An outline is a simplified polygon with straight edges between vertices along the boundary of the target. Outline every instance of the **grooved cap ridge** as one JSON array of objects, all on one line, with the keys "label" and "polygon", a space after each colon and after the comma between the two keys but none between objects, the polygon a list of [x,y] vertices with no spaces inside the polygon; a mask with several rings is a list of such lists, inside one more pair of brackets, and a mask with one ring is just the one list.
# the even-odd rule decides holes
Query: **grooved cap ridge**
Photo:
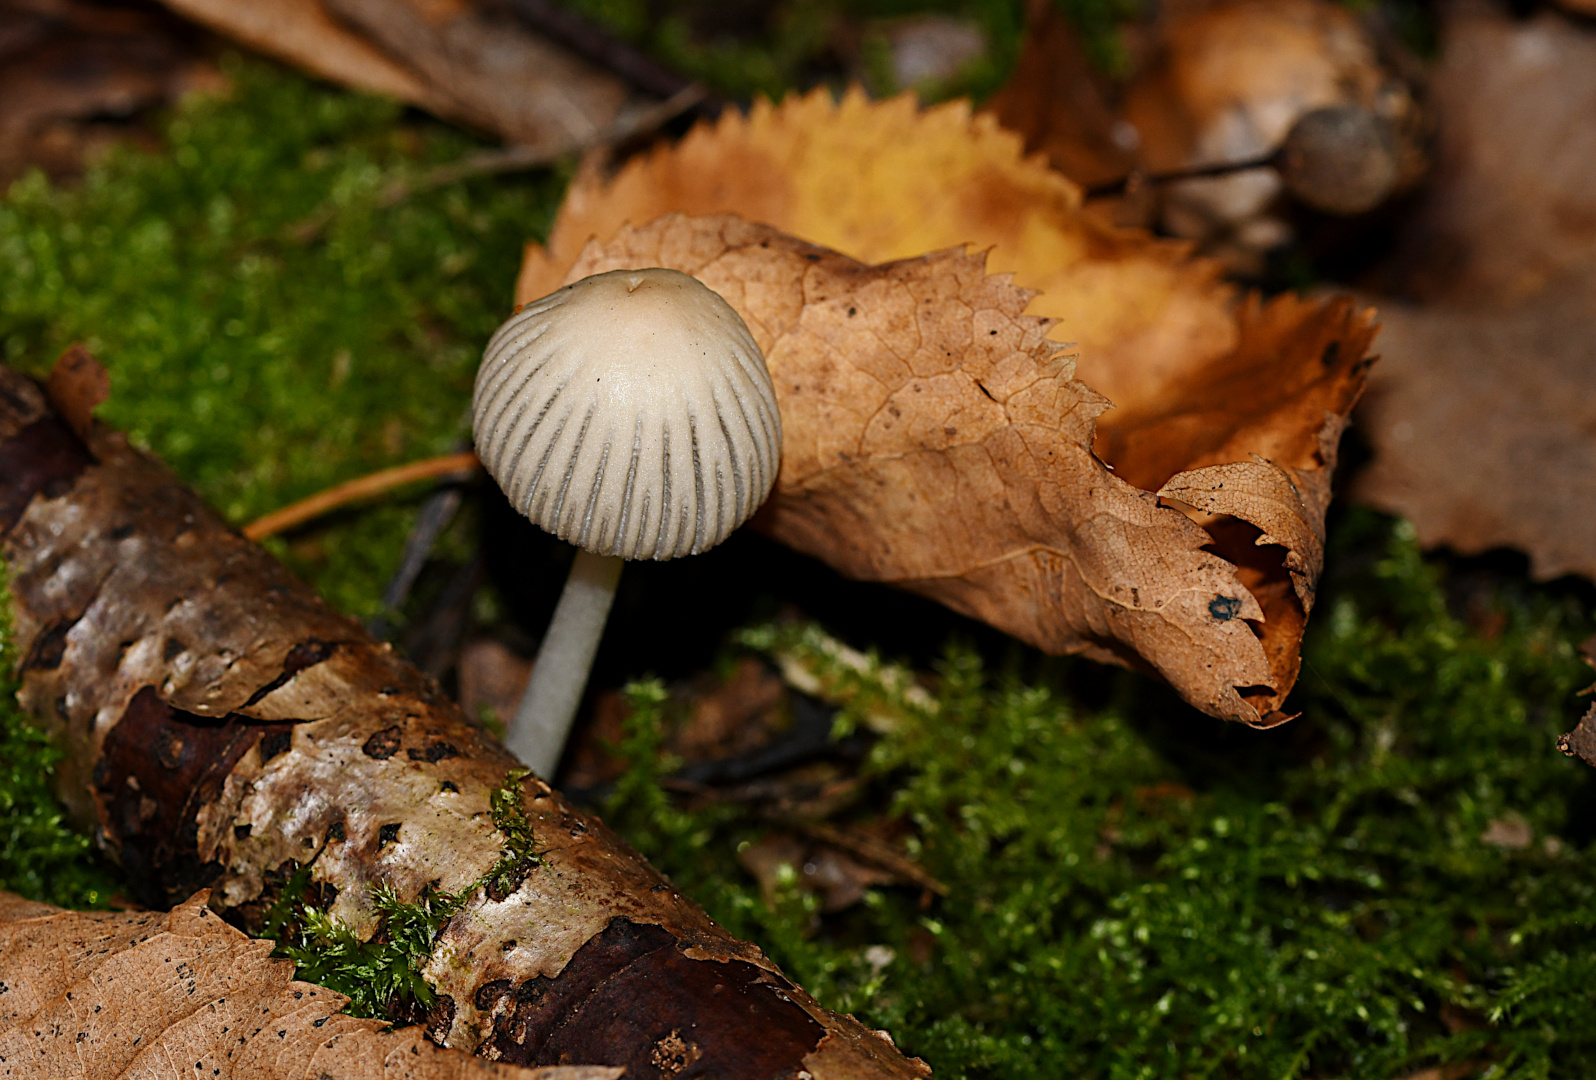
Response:
[{"label": "grooved cap ridge", "polygon": [[477,454],[516,509],[548,532],[595,553],[634,559],[666,559],[700,552],[717,544],[751,516],[775,484],[782,434],[774,391],[762,354],[740,316],[722,297],[685,273],[655,268],[598,273],[529,303],[494,333],[474,384],[473,421]]}]

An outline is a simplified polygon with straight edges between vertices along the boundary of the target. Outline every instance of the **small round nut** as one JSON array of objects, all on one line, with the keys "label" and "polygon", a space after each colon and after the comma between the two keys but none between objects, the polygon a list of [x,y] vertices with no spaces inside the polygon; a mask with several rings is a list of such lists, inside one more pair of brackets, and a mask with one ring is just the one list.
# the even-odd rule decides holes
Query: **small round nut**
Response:
[{"label": "small round nut", "polygon": [[503,325],[488,344],[476,382],[473,405],[476,452],[515,507],[542,528],[589,551],[631,559],[668,559],[712,548],[751,516],[775,483],[782,434],[774,391],[762,354],[740,316],[723,298],[687,274],[655,268],[595,274],[528,304]]},{"label": "small round nut", "polygon": [[1393,193],[1400,178],[1395,139],[1389,122],[1365,109],[1350,105],[1320,108],[1304,114],[1289,131],[1280,151],[1281,173],[1287,187],[1301,202],[1331,215],[1352,216],[1372,210]]}]

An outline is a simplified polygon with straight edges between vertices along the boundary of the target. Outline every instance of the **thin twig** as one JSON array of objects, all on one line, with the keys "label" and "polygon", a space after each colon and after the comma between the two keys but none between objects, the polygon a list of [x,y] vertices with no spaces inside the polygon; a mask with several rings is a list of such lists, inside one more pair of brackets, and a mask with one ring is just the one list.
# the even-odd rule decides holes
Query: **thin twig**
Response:
[{"label": "thin twig", "polygon": [[655,129],[681,114],[703,99],[707,92],[701,85],[690,84],[665,101],[620,116],[596,136],[588,139],[568,139],[536,145],[515,145],[469,154],[453,162],[431,169],[413,180],[398,180],[388,186],[379,198],[379,204],[385,208],[396,204],[415,192],[452,184],[476,177],[528,170],[550,165],[571,154],[579,154],[598,146],[618,143]]},{"label": "thin twig", "polygon": [[1086,187],[1082,196],[1087,200],[1131,193],[1145,186],[1186,180],[1226,176],[1237,172],[1278,165],[1281,154],[1277,151],[1265,156],[1239,161],[1218,163],[1158,173],[1146,173],[1134,171],[1118,179]]},{"label": "thin twig", "polygon": [[[706,99],[709,91],[697,84],[689,84],[663,102],[623,113],[602,131],[588,139],[562,139],[535,144],[519,144],[467,154],[454,161],[433,168],[412,179],[397,179],[388,184],[378,196],[377,205],[387,210],[416,193],[480,177],[541,168],[554,164],[569,155],[579,155],[595,148],[617,144],[659,128]],[[311,242],[331,223],[337,209],[330,201],[287,229],[288,235],[301,244]]]},{"label": "thin twig", "polygon": [[466,452],[427,459],[383,470],[340,484],[261,517],[244,527],[243,532],[248,539],[257,541],[302,524],[346,504],[415,481],[470,473],[481,466],[475,453]]},{"label": "thin twig", "polygon": [[403,606],[438,538],[453,519],[463,500],[459,486],[445,486],[432,493],[424,502],[409,535],[398,567],[386,586],[383,596],[383,604],[389,611],[396,611]]}]

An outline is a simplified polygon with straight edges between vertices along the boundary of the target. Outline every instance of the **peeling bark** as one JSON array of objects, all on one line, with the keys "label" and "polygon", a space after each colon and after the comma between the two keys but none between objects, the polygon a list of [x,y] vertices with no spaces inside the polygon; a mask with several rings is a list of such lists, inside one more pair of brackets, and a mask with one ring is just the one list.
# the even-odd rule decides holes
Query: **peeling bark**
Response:
[{"label": "peeling bark", "polygon": [[534,776],[512,781],[535,838],[539,858],[490,890],[481,884],[505,848],[489,803],[520,765],[420,674],[226,524],[161,465],[97,423],[81,442],[33,382],[0,367],[0,542],[9,570],[25,706],[69,749],[64,796],[124,867],[141,900],[164,908],[207,886],[214,906],[246,930],[259,930],[266,909],[291,871],[305,866],[332,914],[367,936],[378,928],[371,890],[382,884],[412,902],[429,888],[472,895],[443,931],[424,971],[439,997],[426,1025],[436,1041],[510,1063],[625,1065],[628,1078],[718,1076],[746,1078],[908,1078],[929,1075],[924,1063],[900,1056],[887,1037],[819,1007],[754,946],[727,935],[614,834]]}]

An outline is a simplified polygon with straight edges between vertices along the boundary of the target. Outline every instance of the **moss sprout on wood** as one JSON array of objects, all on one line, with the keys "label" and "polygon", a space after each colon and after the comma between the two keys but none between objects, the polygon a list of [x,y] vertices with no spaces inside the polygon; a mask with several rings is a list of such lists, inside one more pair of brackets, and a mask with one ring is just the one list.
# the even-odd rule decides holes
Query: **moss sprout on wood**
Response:
[{"label": "moss sprout on wood", "polygon": [[119,889],[115,870],[94,853],[90,838],[70,825],[55,798],[52,785],[60,753],[17,704],[19,660],[10,632],[10,605],[5,566],[0,561],[0,888],[35,900],[78,909],[107,907]]},{"label": "moss sprout on wood", "polygon": [[[367,940],[336,918],[303,901],[287,905],[267,933],[281,942],[272,955],[295,961],[297,978],[330,988],[351,998],[344,1011],[351,1016],[380,1018],[424,1014],[436,1001],[436,993],[420,972],[443,928],[470,895],[427,892],[415,903],[406,903],[384,885],[373,890],[373,904],[380,919],[377,931]],[[279,899],[291,897],[302,891],[309,874],[295,873]]]},{"label": "moss sprout on wood", "polygon": [[335,990],[351,998],[344,1012],[359,1017],[421,1016],[436,1003],[436,992],[420,972],[434,952],[441,931],[479,889],[499,901],[510,895],[539,864],[534,835],[523,805],[523,782],[531,772],[515,769],[490,796],[493,823],[505,842],[501,857],[481,878],[457,892],[428,889],[414,902],[404,902],[388,886],[376,886],[372,899],[379,921],[376,931],[366,939],[318,905],[319,892],[312,883],[312,862],[294,868],[282,885],[263,919],[262,935],[280,942],[273,955],[295,961],[297,977]]}]

